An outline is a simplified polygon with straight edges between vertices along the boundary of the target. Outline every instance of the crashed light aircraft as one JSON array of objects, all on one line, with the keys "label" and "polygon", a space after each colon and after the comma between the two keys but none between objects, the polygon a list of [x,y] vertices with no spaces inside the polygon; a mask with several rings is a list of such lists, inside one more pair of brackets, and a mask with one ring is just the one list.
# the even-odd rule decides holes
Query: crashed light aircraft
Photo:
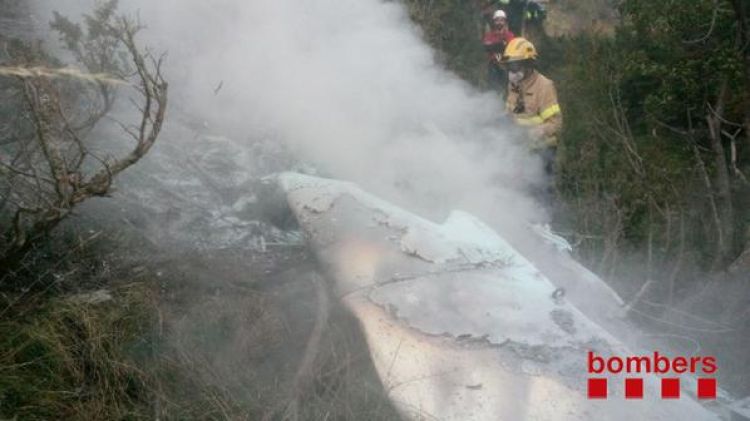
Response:
[{"label": "crashed light aircraft", "polygon": [[[607,285],[561,250],[556,258],[552,281],[497,233],[469,213],[453,211],[443,224],[435,224],[370,194],[351,183],[291,173],[279,174],[278,181],[321,266],[332,282],[337,296],[359,320],[378,374],[389,397],[405,420],[634,420],[715,420],[718,416],[684,393],[681,399],[661,400],[658,376],[647,375],[644,380],[644,399],[625,400],[621,376],[609,379],[610,398],[603,400],[588,400],[586,354],[591,349],[599,355],[630,355],[625,343],[611,332],[622,331],[622,301]],[[548,240],[564,247],[565,241],[546,234]]]}]

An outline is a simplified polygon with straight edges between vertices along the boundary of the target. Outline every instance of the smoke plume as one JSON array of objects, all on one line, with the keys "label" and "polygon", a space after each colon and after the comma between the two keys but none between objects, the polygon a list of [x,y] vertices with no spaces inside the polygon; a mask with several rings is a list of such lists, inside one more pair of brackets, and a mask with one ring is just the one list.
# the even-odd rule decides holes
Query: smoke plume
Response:
[{"label": "smoke plume", "polygon": [[[498,94],[480,92],[441,67],[400,3],[375,0],[344,1],[238,0],[175,0],[151,1],[134,0],[121,2],[120,10],[138,14],[145,25],[144,40],[156,50],[168,50],[168,77],[171,83],[173,105],[210,124],[211,129],[232,135],[238,142],[264,135],[288,145],[296,154],[319,168],[323,175],[359,182],[364,188],[439,220],[453,207],[468,210],[499,226],[517,223],[519,217],[541,220],[544,216],[524,191],[540,177],[540,164],[519,142],[507,134],[508,123],[501,121],[502,105]],[[53,9],[73,17],[92,8],[91,0],[37,1],[37,19],[45,23]]]}]

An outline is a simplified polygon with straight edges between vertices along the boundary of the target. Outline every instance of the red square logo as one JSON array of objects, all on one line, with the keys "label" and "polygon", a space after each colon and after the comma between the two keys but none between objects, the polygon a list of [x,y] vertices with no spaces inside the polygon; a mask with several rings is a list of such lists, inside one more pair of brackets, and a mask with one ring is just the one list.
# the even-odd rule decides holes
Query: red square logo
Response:
[{"label": "red square logo", "polygon": [[607,378],[588,378],[588,399],[607,399]]},{"label": "red square logo", "polygon": [[678,399],[680,396],[680,378],[661,378],[661,395],[662,399]]},{"label": "red square logo", "polygon": [[625,395],[626,399],[643,399],[643,378],[625,378]]},{"label": "red square logo", "polygon": [[697,381],[697,395],[699,399],[716,399],[716,395],[717,383],[715,378],[699,378]]}]

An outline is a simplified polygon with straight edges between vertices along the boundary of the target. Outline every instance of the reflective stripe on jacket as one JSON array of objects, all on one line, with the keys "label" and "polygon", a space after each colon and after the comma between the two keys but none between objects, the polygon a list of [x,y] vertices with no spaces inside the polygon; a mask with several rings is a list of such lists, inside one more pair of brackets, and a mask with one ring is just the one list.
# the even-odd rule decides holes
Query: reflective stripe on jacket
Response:
[{"label": "reflective stripe on jacket", "polygon": [[537,128],[543,138],[544,146],[557,146],[557,141],[562,125],[562,118],[561,109],[558,103],[556,90],[552,81],[536,71],[520,82],[520,86],[510,85],[508,96],[506,102],[506,109],[514,118],[517,124]]}]

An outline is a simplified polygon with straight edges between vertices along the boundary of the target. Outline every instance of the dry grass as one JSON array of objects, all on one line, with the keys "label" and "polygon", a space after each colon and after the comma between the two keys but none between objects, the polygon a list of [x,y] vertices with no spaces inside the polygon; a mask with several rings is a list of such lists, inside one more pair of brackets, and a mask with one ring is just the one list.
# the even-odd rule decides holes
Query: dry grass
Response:
[{"label": "dry grass", "polygon": [[30,306],[20,305],[0,321],[0,415],[10,418],[33,419],[67,418],[82,419],[106,419],[148,418],[148,377],[127,354],[145,353],[149,347],[148,338],[140,335],[152,324],[150,308],[154,298],[141,284],[125,285],[117,290],[113,301],[99,304],[88,304],[66,297],[58,297]]},{"label": "dry grass", "polygon": [[[295,272],[284,269],[254,273],[246,268],[248,283],[224,282],[219,272],[241,269],[225,267],[229,260],[209,257],[202,263],[216,275],[211,283],[194,273],[193,258],[151,264],[117,263],[90,249],[108,250],[99,240],[74,252],[60,254],[67,260],[43,259],[35,261],[37,274],[45,273],[43,264],[55,269],[31,291],[6,289],[0,296],[0,311],[6,310],[0,320],[0,419],[180,419],[265,420],[290,419],[286,411],[292,399],[297,399],[297,420],[385,420],[398,419],[374,373],[365,342],[354,319],[336,303],[332,304],[329,322],[321,337],[309,380],[304,390],[295,390],[295,375],[302,360],[315,317],[317,304],[315,289],[306,276],[313,267],[306,257],[282,259],[284,268],[307,262]],[[105,287],[112,299],[97,303],[88,302],[92,292]],[[84,290],[68,287],[72,283],[87,286]],[[123,252],[116,247],[107,252],[117,256]],[[107,270],[89,270],[93,266],[107,267]]]}]

